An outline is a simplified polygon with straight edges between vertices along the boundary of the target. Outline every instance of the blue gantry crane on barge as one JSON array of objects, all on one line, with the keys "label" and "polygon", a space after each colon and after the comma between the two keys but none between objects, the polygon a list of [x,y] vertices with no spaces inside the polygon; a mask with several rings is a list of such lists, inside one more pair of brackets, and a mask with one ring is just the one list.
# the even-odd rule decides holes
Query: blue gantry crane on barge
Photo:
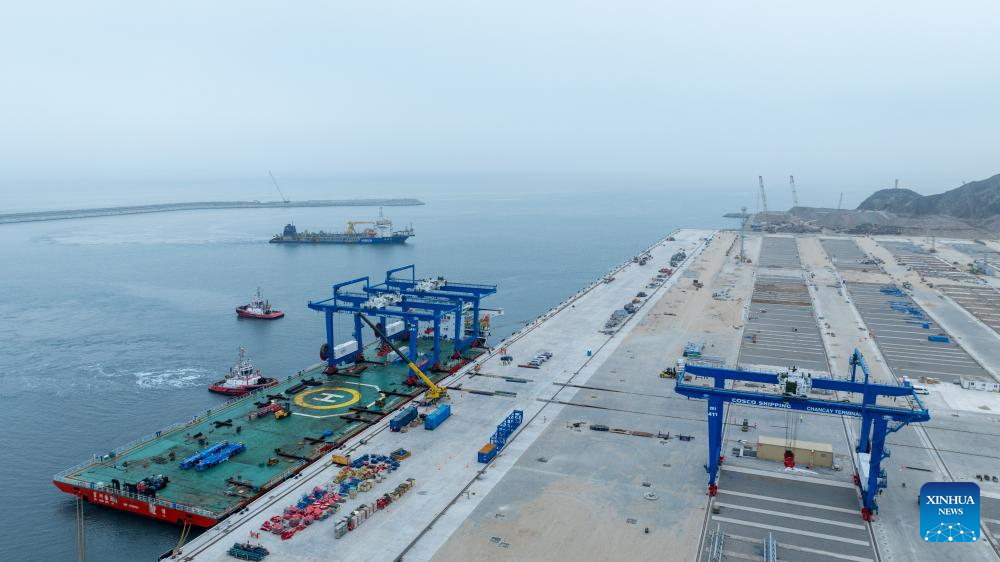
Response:
[{"label": "blue gantry crane on barge", "polygon": [[[886,474],[880,463],[891,454],[886,445],[886,436],[909,424],[928,421],[931,416],[911,386],[878,384],[869,382],[869,371],[862,354],[856,348],[849,359],[851,380],[814,377],[794,370],[784,373],[770,373],[727,369],[702,365],[687,365],[677,380],[675,392],[688,397],[707,400],[707,408],[709,460],[705,467],[709,475],[709,495],[716,496],[718,470],[722,460],[723,415],[726,402],[740,405],[860,418],[860,437],[856,452],[860,474],[855,473],[855,483],[861,487],[863,499],[862,516],[868,522],[878,510],[876,496],[887,484]],[[860,395],[860,402],[822,399],[810,396],[811,389],[848,393],[851,400]],[[777,385],[778,392],[772,393],[736,388],[739,383],[759,383]],[[711,385],[694,384],[698,378],[711,379]],[[897,398],[908,398],[907,407],[897,405]],[[862,381],[857,381],[857,371],[860,366],[864,376]],[[880,397],[892,399],[891,405],[879,402]],[[685,374],[692,377],[691,382],[685,382]]]},{"label": "blue gantry crane on barge", "polygon": [[[442,320],[452,314],[455,323],[452,358],[457,358],[463,350],[483,343],[480,332],[481,298],[497,293],[497,286],[452,282],[441,277],[417,279],[413,264],[388,270],[383,283],[372,284],[368,275],[333,285],[333,297],[321,301],[308,303],[309,308],[325,314],[326,340],[321,350],[321,358],[327,362],[327,373],[335,373],[340,365],[354,363],[363,358],[364,343],[362,314],[378,317],[380,332],[391,339],[408,339],[407,360],[417,364],[417,344],[420,322],[429,323],[433,346],[429,358],[418,363],[420,367],[428,366],[430,370],[436,370],[440,363],[442,348]],[[354,316],[353,339],[336,346],[333,318],[335,314],[350,314]],[[472,314],[471,333],[465,336],[463,319],[467,312]],[[409,271],[409,276],[399,277],[399,273]],[[390,318],[399,320],[390,324],[386,321]]]}]

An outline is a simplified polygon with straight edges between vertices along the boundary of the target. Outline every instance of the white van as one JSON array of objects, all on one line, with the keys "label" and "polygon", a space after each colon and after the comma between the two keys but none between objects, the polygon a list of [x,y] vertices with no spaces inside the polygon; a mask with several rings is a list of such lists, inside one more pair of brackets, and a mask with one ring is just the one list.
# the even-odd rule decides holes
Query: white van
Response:
[{"label": "white van", "polygon": [[920,385],[913,385],[912,387],[914,391],[915,394],[925,395],[929,395],[929,391],[927,387]]}]

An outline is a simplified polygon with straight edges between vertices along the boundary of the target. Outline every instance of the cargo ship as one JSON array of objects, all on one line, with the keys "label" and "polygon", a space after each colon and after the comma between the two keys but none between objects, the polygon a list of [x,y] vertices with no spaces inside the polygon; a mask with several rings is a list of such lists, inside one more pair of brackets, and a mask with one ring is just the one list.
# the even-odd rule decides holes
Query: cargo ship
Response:
[{"label": "cargo ship", "polygon": [[[406,385],[410,372],[407,362],[382,352],[377,342],[360,343],[357,338],[336,346],[326,360],[288,377],[279,377],[275,384],[235,398],[186,422],[174,424],[120,447],[103,452],[52,477],[57,489],[97,505],[180,524],[209,528],[299,472],[422,394],[427,387]],[[439,382],[487,351],[480,333],[465,340],[423,334],[414,320],[408,332],[402,320],[386,324],[386,333],[403,343],[429,379]],[[352,310],[336,298],[360,298],[357,293],[344,293],[329,300],[310,304],[310,309],[324,306],[330,301],[340,302],[340,308],[327,314],[355,311],[376,318],[412,316],[421,322],[440,323],[440,313],[401,312],[391,307],[375,309],[354,305]],[[466,292],[447,297],[456,305],[453,313],[462,313],[461,301],[496,292],[495,285],[464,285]],[[442,281],[423,294],[440,309],[443,296],[456,285]],[[422,306],[418,297],[410,296],[411,307]],[[477,306],[472,326],[480,325]],[[192,458],[209,460],[190,466]]]},{"label": "cargo ship", "polygon": [[[401,244],[414,235],[413,226],[400,230],[394,230],[392,221],[384,217],[380,208],[379,217],[376,221],[349,221],[345,232],[326,232],[322,230],[315,232],[307,230],[298,232],[294,224],[287,224],[281,234],[276,234],[269,243],[282,244]],[[356,225],[373,225],[363,229],[357,229]]]}]

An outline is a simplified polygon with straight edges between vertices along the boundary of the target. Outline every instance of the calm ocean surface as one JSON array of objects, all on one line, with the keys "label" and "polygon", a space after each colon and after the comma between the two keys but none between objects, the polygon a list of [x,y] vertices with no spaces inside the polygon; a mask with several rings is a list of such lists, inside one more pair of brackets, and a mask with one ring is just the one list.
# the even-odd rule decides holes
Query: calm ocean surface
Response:
[{"label": "calm ocean surface", "polygon": [[[206,385],[226,372],[242,344],[265,374],[283,377],[315,362],[323,337],[322,316],[305,308],[306,301],[329,297],[331,283],[364,275],[380,279],[388,268],[414,263],[420,276],[441,275],[459,281],[497,284],[500,292],[485,305],[506,309],[493,325],[495,342],[675,228],[734,226],[720,215],[739,208],[733,193],[599,187],[580,192],[537,194],[531,190],[464,193],[459,189],[404,193],[424,200],[428,205],[385,209],[397,227],[412,223],[418,235],[402,247],[269,245],[266,241],[292,219],[299,228],[343,230],[347,220],[374,217],[374,208],[200,211],[0,226],[0,369],[3,430],[0,439],[0,560],[68,560],[76,558],[74,501],[51,485],[51,475],[90,457],[221,403],[224,399],[206,392]],[[177,543],[179,527],[87,505],[86,512],[87,560],[151,560]],[[287,312],[285,319],[269,322],[237,321],[233,307],[247,302],[258,285],[273,304]],[[97,204],[148,202],[137,197],[103,197]],[[158,200],[225,199],[186,193]],[[297,198],[323,197],[323,193],[307,193]],[[31,208],[20,200],[12,208]]]}]

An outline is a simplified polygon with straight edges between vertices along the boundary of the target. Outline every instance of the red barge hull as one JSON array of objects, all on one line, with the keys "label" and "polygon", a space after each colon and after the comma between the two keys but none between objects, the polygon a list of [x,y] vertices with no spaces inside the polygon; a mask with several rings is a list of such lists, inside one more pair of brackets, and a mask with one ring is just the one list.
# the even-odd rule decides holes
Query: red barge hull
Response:
[{"label": "red barge hull", "polygon": [[69,494],[83,498],[92,504],[115,509],[173,523],[181,523],[190,520],[193,525],[204,528],[211,527],[218,523],[219,519],[209,517],[170,507],[109,492],[102,490],[98,491],[71,485],[54,479],[53,484],[62,491]]}]

